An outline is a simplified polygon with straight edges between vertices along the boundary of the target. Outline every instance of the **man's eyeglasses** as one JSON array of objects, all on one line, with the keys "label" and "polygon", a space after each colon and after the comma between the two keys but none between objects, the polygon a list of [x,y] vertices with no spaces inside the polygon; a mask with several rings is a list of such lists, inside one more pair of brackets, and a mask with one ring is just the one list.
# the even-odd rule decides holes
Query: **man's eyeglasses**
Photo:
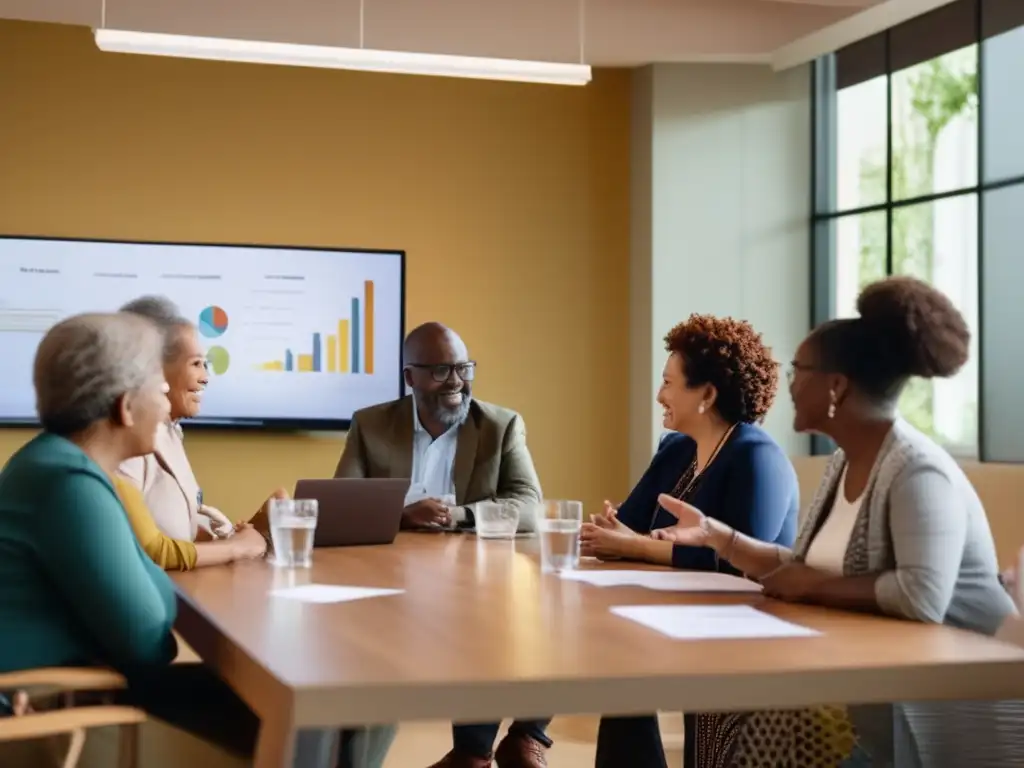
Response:
[{"label": "man's eyeglasses", "polygon": [[429,371],[434,381],[440,383],[448,381],[454,371],[463,382],[472,381],[475,375],[476,361],[468,361],[463,363],[451,364],[416,364],[410,363],[405,366],[407,368],[419,369]]}]

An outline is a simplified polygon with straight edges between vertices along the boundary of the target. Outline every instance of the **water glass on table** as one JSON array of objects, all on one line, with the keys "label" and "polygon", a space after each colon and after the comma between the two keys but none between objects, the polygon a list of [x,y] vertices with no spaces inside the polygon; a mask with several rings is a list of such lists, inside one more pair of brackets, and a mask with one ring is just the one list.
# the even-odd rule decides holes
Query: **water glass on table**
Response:
[{"label": "water glass on table", "polygon": [[318,513],[318,502],[314,499],[272,499],[268,510],[273,551],[273,561],[276,566],[296,568],[309,568],[312,564],[312,552]]},{"label": "water glass on table", "polygon": [[519,522],[519,513],[518,508],[514,503],[508,502],[492,501],[494,502],[481,502],[476,505],[474,512],[476,534],[479,539],[510,539],[515,537]]},{"label": "water glass on table", "polygon": [[541,570],[545,573],[556,573],[577,568],[580,557],[580,533],[583,516],[583,504],[579,501],[560,501],[548,500],[541,503],[537,510],[537,529],[539,534],[541,549]]}]

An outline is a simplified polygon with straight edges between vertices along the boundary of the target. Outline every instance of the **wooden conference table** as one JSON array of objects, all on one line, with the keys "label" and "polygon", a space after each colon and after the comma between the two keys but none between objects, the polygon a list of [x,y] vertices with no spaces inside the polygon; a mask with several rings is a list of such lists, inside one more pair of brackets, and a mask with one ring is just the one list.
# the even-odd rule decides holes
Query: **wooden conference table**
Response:
[{"label": "wooden conference table", "polygon": [[[539,573],[535,540],[482,542],[468,535],[402,534],[392,546],[316,550],[310,571],[282,570],[260,561],[175,575],[181,612],[178,629],[186,641],[260,716],[263,724],[255,763],[258,768],[283,768],[295,729],[432,719],[479,720],[557,714],[730,710],[823,703],[864,703],[906,700],[1024,698],[1024,649],[957,630],[780,603],[755,595],[706,595],[660,592],[639,587],[597,587]],[[743,602],[825,633],[811,638],[678,642],[609,612],[611,605]],[[267,596],[270,589],[312,583],[405,589],[404,594],[331,604],[314,604]]]}]

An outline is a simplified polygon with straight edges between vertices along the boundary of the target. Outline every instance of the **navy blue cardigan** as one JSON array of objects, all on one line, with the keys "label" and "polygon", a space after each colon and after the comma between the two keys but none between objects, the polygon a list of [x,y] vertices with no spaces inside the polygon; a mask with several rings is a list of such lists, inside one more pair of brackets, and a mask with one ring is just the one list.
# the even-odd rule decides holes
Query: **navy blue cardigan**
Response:
[{"label": "navy blue cardigan", "polygon": [[[753,538],[792,547],[796,535],[799,506],[799,490],[795,470],[782,448],[760,427],[750,424],[739,424],[700,480],[689,502],[706,514]],[[672,432],[663,438],[649,466],[618,511],[618,519],[634,531],[646,534],[652,530],[673,525],[677,519],[657,505],[658,494],[671,492],[695,455],[696,443],[691,437]],[[720,563],[711,549],[677,545],[673,549],[672,564],[675,568],[696,570],[737,572],[724,562]]]}]

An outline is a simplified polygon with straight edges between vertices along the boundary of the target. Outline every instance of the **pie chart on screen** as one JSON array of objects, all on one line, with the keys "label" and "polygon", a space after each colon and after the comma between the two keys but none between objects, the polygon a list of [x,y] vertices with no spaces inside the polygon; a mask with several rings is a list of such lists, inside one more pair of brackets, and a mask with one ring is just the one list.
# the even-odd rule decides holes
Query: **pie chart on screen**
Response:
[{"label": "pie chart on screen", "polygon": [[230,362],[230,356],[228,352],[224,347],[218,346],[212,346],[207,352],[207,361],[212,372],[216,375],[222,375],[227,372]]},{"label": "pie chart on screen", "polygon": [[229,321],[226,311],[220,307],[215,305],[211,305],[202,310],[199,316],[198,328],[201,335],[207,338],[216,338],[220,336],[227,330]]}]

